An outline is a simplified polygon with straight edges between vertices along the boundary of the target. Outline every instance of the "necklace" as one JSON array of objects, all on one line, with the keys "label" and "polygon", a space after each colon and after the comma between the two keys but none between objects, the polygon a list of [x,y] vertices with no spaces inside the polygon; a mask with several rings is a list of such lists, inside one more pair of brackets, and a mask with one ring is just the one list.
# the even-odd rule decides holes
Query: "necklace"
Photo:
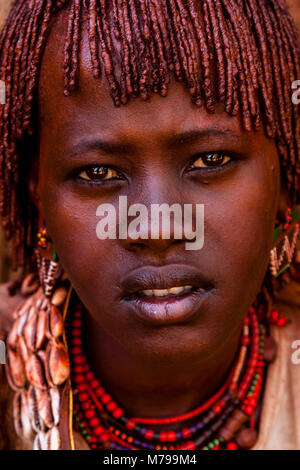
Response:
[{"label": "necklace", "polygon": [[[226,382],[208,401],[190,412],[178,416],[159,419],[151,418],[127,417],[122,409],[95,376],[89,364],[84,348],[83,334],[84,306],[78,302],[74,306],[71,318],[67,318],[66,329],[70,353],[72,386],[74,397],[75,425],[89,444],[91,449],[140,450],[206,450],[250,448],[254,445],[257,439],[256,423],[259,410],[266,361],[264,353],[266,331],[255,308],[251,306],[245,318],[238,356]],[[166,430],[165,425],[169,427],[175,424],[176,428]]]}]

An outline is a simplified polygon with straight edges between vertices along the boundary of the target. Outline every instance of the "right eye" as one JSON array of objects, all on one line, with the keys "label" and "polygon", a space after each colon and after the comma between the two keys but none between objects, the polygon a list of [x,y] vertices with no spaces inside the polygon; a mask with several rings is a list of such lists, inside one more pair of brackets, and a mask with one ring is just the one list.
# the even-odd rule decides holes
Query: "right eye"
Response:
[{"label": "right eye", "polygon": [[109,167],[103,166],[92,166],[81,171],[78,175],[79,178],[88,181],[100,181],[116,179],[120,176],[118,172],[114,169]]}]

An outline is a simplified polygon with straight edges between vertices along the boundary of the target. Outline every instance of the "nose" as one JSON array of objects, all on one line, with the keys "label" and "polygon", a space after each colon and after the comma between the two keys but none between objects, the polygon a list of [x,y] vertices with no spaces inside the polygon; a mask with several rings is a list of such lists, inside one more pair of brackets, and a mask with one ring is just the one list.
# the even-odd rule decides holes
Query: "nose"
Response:
[{"label": "nose", "polygon": [[169,250],[173,246],[178,246],[184,243],[184,239],[174,239],[173,235],[171,232],[169,239],[162,238],[161,233],[158,239],[153,239],[150,235],[147,239],[143,238],[136,239],[129,235],[127,238],[120,241],[122,247],[129,251],[149,251],[155,254],[160,254]]},{"label": "nose", "polygon": [[121,246],[125,249],[131,251],[142,251],[146,252],[147,250],[153,254],[161,254],[169,250],[173,247],[178,248],[187,241],[183,224],[183,217],[184,213],[182,204],[176,203],[169,205],[165,203],[161,204],[154,203],[149,206],[140,204],[136,204],[128,208],[128,213],[129,217],[126,237],[120,239]]},{"label": "nose", "polygon": [[172,250],[186,250],[194,249],[191,242],[198,238],[198,220],[201,220],[194,206],[195,199],[189,198],[191,194],[186,188],[182,179],[172,167],[150,164],[144,168],[140,176],[139,185],[135,186],[126,198],[126,211],[129,219],[119,221],[124,229],[123,236],[119,237],[119,242],[124,249],[151,255],[161,255]]},{"label": "nose", "polygon": [[149,251],[155,254],[160,254],[169,250],[174,245],[178,246],[182,244],[183,240],[174,239],[171,233],[169,239],[165,239],[160,236],[157,240],[150,237],[148,239],[142,238],[136,239],[128,235],[127,239],[121,240],[121,246],[125,249],[129,251]]}]

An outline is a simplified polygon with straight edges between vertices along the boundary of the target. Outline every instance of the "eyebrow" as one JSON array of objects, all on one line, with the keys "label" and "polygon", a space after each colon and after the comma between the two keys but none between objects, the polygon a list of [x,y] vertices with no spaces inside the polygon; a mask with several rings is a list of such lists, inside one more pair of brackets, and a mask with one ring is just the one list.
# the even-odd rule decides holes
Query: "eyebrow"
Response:
[{"label": "eyebrow", "polygon": [[127,143],[123,142],[118,142],[102,140],[97,138],[85,138],[81,140],[67,152],[67,157],[74,157],[92,150],[99,150],[104,152],[108,154],[124,154],[128,153],[132,150],[132,146]]},{"label": "eyebrow", "polygon": [[[134,146],[126,141],[101,140],[101,139],[92,137],[94,138],[84,138],[81,140],[67,152],[67,157],[74,157],[92,150],[97,150],[102,151],[108,154],[127,154],[133,151]],[[219,138],[217,139],[229,138],[238,139],[242,136],[237,132],[231,129],[219,129],[211,128],[209,129],[195,129],[178,133],[174,133],[170,138],[166,139],[167,144],[173,146],[191,144],[200,139]]]},{"label": "eyebrow", "polygon": [[232,138],[236,139],[237,138],[241,138],[241,134],[235,130],[227,128],[228,129],[220,129],[211,128],[207,129],[195,129],[187,131],[180,133],[175,133],[172,137],[170,141],[173,145],[182,144],[192,143],[197,140],[200,139],[219,138]]}]

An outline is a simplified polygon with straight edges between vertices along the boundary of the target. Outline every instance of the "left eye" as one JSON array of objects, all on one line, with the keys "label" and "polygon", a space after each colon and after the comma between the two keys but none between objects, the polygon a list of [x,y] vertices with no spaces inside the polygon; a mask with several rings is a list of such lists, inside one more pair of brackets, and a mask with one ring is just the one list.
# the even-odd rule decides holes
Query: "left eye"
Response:
[{"label": "left eye", "polygon": [[213,152],[215,153],[209,153],[201,155],[200,157],[195,160],[191,166],[197,168],[201,168],[216,167],[223,166],[231,160],[233,158],[225,154],[221,153]]},{"label": "left eye", "polygon": [[79,177],[80,178],[87,181],[91,181],[108,180],[116,178],[119,176],[118,172],[112,168],[107,167],[103,166],[94,166],[96,167],[91,167],[80,172]]}]

